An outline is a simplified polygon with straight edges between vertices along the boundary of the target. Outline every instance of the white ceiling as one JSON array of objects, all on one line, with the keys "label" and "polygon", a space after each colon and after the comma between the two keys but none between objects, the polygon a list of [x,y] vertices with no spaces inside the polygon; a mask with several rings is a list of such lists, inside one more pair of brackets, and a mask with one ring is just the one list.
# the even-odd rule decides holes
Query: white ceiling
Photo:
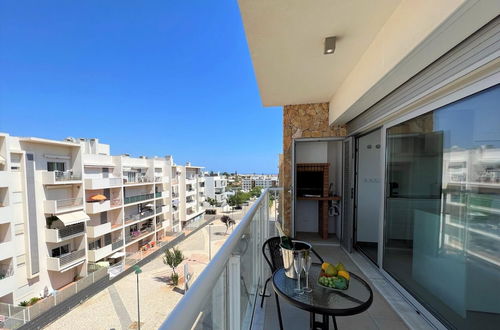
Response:
[{"label": "white ceiling", "polygon": [[[273,106],[322,102],[328,102],[336,90],[354,66],[398,5],[400,0],[278,0],[238,0],[262,101],[265,106]],[[334,55],[323,55],[324,37],[337,36],[337,45]]]}]

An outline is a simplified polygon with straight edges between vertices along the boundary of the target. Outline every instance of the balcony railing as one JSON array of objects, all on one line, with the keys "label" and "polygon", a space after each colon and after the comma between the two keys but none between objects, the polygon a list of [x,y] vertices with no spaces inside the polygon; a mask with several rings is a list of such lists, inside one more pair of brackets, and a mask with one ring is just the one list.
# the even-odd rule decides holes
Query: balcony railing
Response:
[{"label": "balcony railing", "polygon": [[61,266],[67,265],[68,264],[74,261],[82,258],[85,257],[85,251],[86,250],[82,249],[70,253],[66,255],[59,257],[59,262]]},{"label": "balcony railing", "polygon": [[153,227],[149,227],[140,231],[136,231],[129,234],[125,237],[125,242],[126,244],[130,243],[130,242],[141,238],[148,235],[149,234],[154,231],[154,228]]},{"label": "balcony railing", "polygon": [[72,224],[60,229],[58,229],[58,236],[60,239],[64,239],[67,237],[79,234],[85,232],[85,224],[82,222],[74,224]]},{"label": "balcony railing", "polygon": [[263,282],[270,275],[262,257],[261,248],[269,233],[273,218],[277,219],[276,211],[269,207],[271,202],[274,206],[282,204],[270,198],[270,190],[266,189],[250,209],[218,252],[179,302],[159,329],[190,329],[205,328],[232,329],[249,328],[259,288],[263,287]]},{"label": "balcony railing", "polygon": [[162,192],[156,192],[155,195],[156,198],[158,198],[162,197]]},{"label": "balcony railing", "polygon": [[125,222],[129,222],[141,220],[141,219],[149,217],[155,214],[153,210],[147,210],[140,213],[135,214],[127,216]]},{"label": "balcony railing", "polygon": [[74,198],[59,200],[56,201],[56,205],[58,209],[74,207],[83,205],[83,198],[79,197],[81,198]]},{"label": "balcony railing", "polygon": [[14,269],[12,265],[0,265],[0,280],[11,276],[14,275]]},{"label": "balcony railing", "polygon": [[82,180],[82,176],[73,174],[73,171],[54,171],[56,181],[75,181]]},{"label": "balcony railing", "polygon": [[154,194],[152,193],[148,194],[146,194],[133,196],[127,197],[124,198],[124,203],[126,204],[138,202],[154,198]]},{"label": "balcony railing", "polygon": [[115,250],[119,248],[123,247],[123,243],[124,243],[123,239],[119,239],[121,240],[118,240],[112,243],[112,250]]}]

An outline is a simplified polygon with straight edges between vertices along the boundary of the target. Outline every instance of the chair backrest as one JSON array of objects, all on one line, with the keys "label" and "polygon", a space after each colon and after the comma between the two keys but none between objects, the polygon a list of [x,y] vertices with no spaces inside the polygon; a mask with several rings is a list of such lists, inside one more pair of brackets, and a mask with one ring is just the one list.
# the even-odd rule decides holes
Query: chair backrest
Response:
[{"label": "chair backrest", "polygon": [[[284,267],[282,255],[280,245],[281,241],[280,237],[271,237],[265,241],[262,247],[262,252],[266,261],[271,269],[272,272],[276,271],[276,270]],[[267,253],[265,252],[267,247]]]}]

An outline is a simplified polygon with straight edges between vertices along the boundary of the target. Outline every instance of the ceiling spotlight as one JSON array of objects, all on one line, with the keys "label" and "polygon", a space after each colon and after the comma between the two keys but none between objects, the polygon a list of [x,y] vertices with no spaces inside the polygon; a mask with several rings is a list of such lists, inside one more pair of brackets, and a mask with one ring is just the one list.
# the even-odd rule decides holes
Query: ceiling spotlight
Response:
[{"label": "ceiling spotlight", "polygon": [[324,50],[324,54],[333,54],[335,50],[336,44],[336,37],[334,36],[330,37],[325,38]]}]

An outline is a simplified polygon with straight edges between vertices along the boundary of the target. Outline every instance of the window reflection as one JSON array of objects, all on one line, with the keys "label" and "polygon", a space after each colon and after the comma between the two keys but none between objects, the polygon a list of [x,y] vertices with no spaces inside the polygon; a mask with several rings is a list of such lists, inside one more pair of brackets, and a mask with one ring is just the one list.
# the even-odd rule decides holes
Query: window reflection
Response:
[{"label": "window reflection", "polygon": [[500,98],[500,87],[496,86],[434,111],[402,123],[387,130],[387,185],[385,230],[383,267],[403,286],[447,324],[457,328],[487,328],[500,323],[500,213],[500,111],[498,105]]}]

